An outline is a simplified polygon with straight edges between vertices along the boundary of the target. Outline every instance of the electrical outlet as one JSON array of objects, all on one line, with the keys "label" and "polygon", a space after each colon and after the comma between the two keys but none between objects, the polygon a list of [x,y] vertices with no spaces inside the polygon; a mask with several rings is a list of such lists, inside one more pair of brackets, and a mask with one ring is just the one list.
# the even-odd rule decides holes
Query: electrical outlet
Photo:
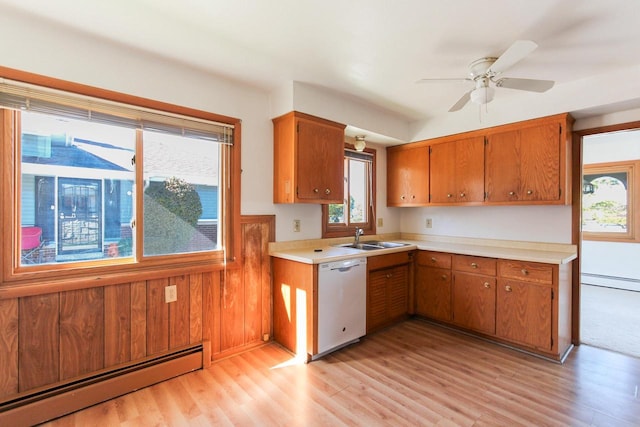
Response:
[{"label": "electrical outlet", "polygon": [[165,286],[165,303],[169,303],[177,301],[177,286],[175,285]]},{"label": "electrical outlet", "polygon": [[377,221],[377,227],[383,227],[383,218],[378,218]]},{"label": "electrical outlet", "polygon": [[293,231],[296,232],[300,232],[301,226],[301,221],[298,219],[294,219],[293,222]]},{"label": "electrical outlet", "polygon": [[428,228],[432,228],[432,220],[431,218],[427,218],[426,220],[425,227]]}]

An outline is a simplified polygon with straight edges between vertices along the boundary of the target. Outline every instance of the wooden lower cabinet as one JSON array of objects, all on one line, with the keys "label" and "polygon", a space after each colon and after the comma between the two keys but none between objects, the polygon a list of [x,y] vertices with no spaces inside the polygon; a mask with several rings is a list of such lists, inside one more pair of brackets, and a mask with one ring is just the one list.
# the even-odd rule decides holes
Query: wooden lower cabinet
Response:
[{"label": "wooden lower cabinet", "polygon": [[411,251],[370,257],[367,261],[368,276],[367,281],[367,333],[383,328],[407,317],[409,313],[409,304],[410,294],[409,290],[412,255]]},{"label": "wooden lower cabinet", "polygon": [[552,307],[553,291],[551,286],[512,280],[506,280],[500,279],[497,291],[496,335],[501,338],[541,350],[550,351],[553,345],[552,336]]},{"label": "wooden lower cabinet", "polygon": [[453,294],[453,323],[462,327],[476,331],[491,334],[495,334],[496,304],[496,295],[495,291],[496,279],[495,277],[456,272],[454,273]]},{"label": "wooden lower cabinet", "polygon": [[416,258],[415,301],[415,313],[427,317],[444,321],[451,321],[452,311],[451,307],[452,285],[451,262],[451,255],[445,253],[425,251],[419,251]]},{"label": "wooden lower cabinet", "polygon": [[571,347],[571,263],[561,265],[488,258],[418,250],[416,257],[415,300],[416,314],[441,322],[556,360],[562,360]]}]

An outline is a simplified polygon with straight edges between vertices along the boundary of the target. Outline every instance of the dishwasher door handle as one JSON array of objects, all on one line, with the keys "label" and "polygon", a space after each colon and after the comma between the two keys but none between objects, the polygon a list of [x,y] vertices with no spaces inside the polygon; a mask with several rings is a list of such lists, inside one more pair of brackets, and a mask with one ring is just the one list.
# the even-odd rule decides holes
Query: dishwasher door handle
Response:
[{"label": "dishwasher door handle", "polygon": [[348,272],[355,267],[357,267],[360,265],[358,264],[354,265],[352,265],[347,267],[343,267],[332,269],[330,270],[334,271],[343,272]]}]

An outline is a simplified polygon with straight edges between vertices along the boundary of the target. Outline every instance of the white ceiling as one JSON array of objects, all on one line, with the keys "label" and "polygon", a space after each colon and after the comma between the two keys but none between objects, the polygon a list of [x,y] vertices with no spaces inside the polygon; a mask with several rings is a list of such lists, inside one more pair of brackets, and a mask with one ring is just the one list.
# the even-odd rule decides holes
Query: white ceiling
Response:
[{"label": "white ceiling", "polygon": [[[269,91],[293,81],[329,88],[401,115],[409,121],[423,120],[446,114],[448,110],[469,87],[463,84],[415,84],[420,78],[467,77],[467,65],[477,58],[501,55],[516,39],[534,40],[540,47],[503,74],[508,77],[556,80],[556,85],[550,92],[564,84],[640,65],[640,0],[451,0],[235,0],[130,0],[78,1],[0,0],[0,6],[31,14],[116,43],[125,45]],[[523,96],[524,92],[501,88],[497,90],[493,104]]]}]

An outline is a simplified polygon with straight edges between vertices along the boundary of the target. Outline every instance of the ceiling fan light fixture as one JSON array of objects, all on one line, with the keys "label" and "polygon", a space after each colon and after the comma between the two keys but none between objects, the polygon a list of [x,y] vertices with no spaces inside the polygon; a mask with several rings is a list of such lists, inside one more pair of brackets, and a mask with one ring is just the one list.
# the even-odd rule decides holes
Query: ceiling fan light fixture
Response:
[{"label": "ceiling fan light fixture", "polygon": [[359,135],[355,136],[354,148],[358,151],[360,152],[364,151],[364,150],[366,146],[365,136],[363,135]]},{"label": "ceiling fan light fixture", "polygon": [[471,101],[479,105],[483,105],[488,103],[492,101],[494,97],[495,91],[494,87],[487,86],[483,86],[475,89],[470,93],[470,97]]}]

